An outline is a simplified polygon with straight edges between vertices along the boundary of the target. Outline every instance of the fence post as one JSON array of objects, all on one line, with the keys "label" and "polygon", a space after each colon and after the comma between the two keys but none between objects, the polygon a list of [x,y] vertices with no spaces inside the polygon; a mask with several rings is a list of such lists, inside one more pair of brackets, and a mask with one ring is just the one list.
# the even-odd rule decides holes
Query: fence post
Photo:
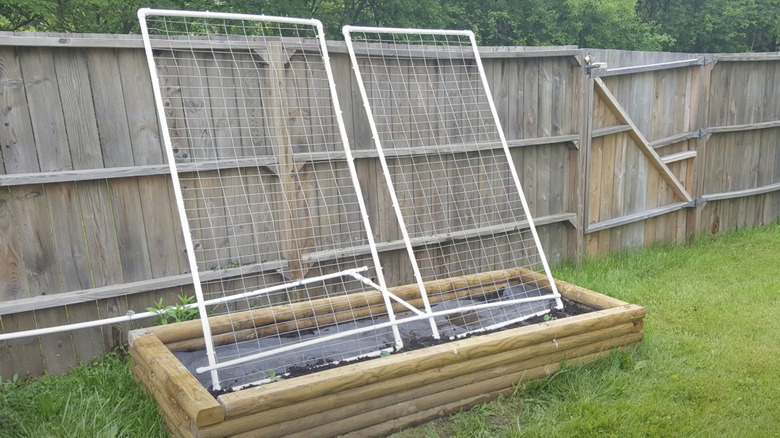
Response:
[{"label": "fence post", "polygon": [[[704,195],[704,180],[705,172],[704,168],[707,142],[709,135],[703,135],[701,130],[707,128],[710,94],[710,82],[713,65],[707,63],[705,57],[705,62],[696,69],[692,69],[691,74],[692,78],[691,99],[690,115],[695,121],[692,128],[700,130],[700,134],[695,141],[696,158],[692,161],[691,179],[690,177],[691,186],[688,190],[694,200],[699,199]],[[695,241],[702,232],[702,205],[696,205],[696,207],[688,209],[686,216],[686,235],[689,243]]]},{"label": "fence post", "polygon": [[582,261],[586,248],[584,243],[587,218],[588,174],[591,144],[593,101],[593,79],[590,75],[584,58],[574,76],[579,86],[574,88],[579,94],[576,100],[575,114],[579,135],[579,148],[572,151],[572,167],[576,166],[576,170],[571,169],[576,178],[571,178],[573,184],[570,188],[570,209],[577,214],[574,240],[573,246],[574,252],[572,259],[579,265]]}]

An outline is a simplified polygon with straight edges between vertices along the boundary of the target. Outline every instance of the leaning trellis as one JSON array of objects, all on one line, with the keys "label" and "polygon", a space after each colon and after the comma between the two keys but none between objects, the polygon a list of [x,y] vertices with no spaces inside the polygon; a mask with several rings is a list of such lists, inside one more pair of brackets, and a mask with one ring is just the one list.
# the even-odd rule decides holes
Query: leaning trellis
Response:
[{"label": "leaning trellis", "polygon": [[[345,26],[344,35],[386,181],[391,193],[395,215],[425,303],[432,300],[439,303],[437,312],[459,310],[438,320],[438,326],[452,335],[499,328],[562,306],[534,226],[512,157],[497,116],[473,33],[469,31],[403,29]],[[457,299],[445,299],[442,294],[425,290],[424,282],[486,272],[496,273],[470,285]],[[505,270],[517,268],[545,274],[546,281],[531,280],[504,288],[490,287],[505,279]]]},{"label": "leaning trellis", "polygon": [[[321,24],[317,20],[181,11],[140,10],[142,31],[200,314],[204,341],[175,344],[180,359],[200,374],[209,372],[213,388],[267,382],[298,367],[310,367],[402,348],[405,339],[452,337],[506,326],[562,305],[546,264],[487,86],[471,32],[346,28],[345,34],[396,218],[417,284],[399,296],[387,288],[338,102]],[[359,46],[365,56],[357,57],[352,31],[391,36],[367,40]]]},{"label": "leaning trellis", "polygon": [[[337,101],[321,24],[318,20],[177,11],[141,10],[139,16],[173,182],[200,311],[206,356],[195,360],[199,372],[210,371],[213,386],[243,384],[272,377],[276,372],[321,356],[336,361],[402,345],[378,260]],[[333,310],[333,302],[367,287],[384,292],[384,305],[354,312],[347,306],[335,316],[320,317]],[[304,312],[292,312],[281,304],[309,303]],[[330,301],[315,303],[314,297],[328,297]]]}]

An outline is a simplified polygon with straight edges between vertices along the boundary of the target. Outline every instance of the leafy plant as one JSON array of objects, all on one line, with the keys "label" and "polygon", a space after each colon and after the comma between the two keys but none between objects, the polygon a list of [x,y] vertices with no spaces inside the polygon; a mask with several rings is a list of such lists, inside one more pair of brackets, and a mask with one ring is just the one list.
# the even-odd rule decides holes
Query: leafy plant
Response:
[{"label": "leafy plant", "polygon": [[547,322],[550,321],[556,320],[557,318],[549,314],[545,314],[543,317],[543,321]]},{"label": "leafy plant", "polygon": [[173,305],[163,306],[163,299],[161,298],[154,303],[154,307],[147,307],[147,311],[158,313],[159,319],[158,323],[161,325],[166,325],[166,324],[193,320],[198,318],[198,309],[189,306],[193,301],[195,297],[183,295],[178,295],[179,303]]},{"label": "leafy plant", "polygon": [[277,375],[275,371],[276,370],[269,370],[269,378],[271,382],[278,382],[284,380],[283,377]]}]

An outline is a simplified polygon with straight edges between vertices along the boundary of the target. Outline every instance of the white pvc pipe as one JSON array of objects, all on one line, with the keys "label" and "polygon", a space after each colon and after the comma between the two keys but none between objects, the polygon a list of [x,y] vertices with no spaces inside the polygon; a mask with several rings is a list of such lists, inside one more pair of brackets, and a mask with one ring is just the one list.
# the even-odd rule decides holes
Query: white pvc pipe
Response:
[{"label": "white pvc pipe", "polygon": [[[350,32],[353,29],[372,29],[371,32],[376,32],[378,28],[344,26],[342,30],[359,89],[366,113],[381,166],[391,200],[392,206],[398,222],[406,249],[421,296],[426,313],[430,314],[431,308],[421,273],[400,207],[385,156],[376,124],[359,67]],[[439,339],[440,334],[432,316],[429,322],[434,339]]]},{"label": "white pvc pipe", "polygon": [[[189,13],[182,11],[174,11],[154,10],[143,8],[138,10],[138,15],[147,61],[149,67],[154,97],[167,157],[171,174],[171,179],[178,213],[180,218],[188,262],[192,274],[197,306],[201,317],[201,322],[209,364],[215,364],[216,360],[206,308],[203,304],[204,298],[191,234],[176,165],[176,161],[171,140],[160,84],[150,40],[146,19],[147,15],[152,14],[162,16],[184,16]],[[214,370],[211,374],[214,390],[220,390],[218,374]]]},{"label": "white pvc pipe", "polygon": [[[271,350],[219,363],[213,366],[200,367],[195,370],[199,374],[213,370],[241,364],[283,352],[291,351],[320,343],[345,337],[415,321],[426,319],[433,319],[434,317],[463,312],[471,310],[478,310],[504,306],[515,304],[520,304],[555,299],[559,299],[560,295],[556,294],[552,295],[525,298],[499,302],[489,303],[444,310],[417,315],[393,321],[382,323],[325,336],[310,340],[288,345]],[[506,324],[502,323],[490,327],[497,327],[504,325],[511,324],[511,322]],[[519,318],[512,321],[515,322],[526,318]]]},{"label": "white pvc pipe", "polygon": [[[109,318],[31,330],[10,333],[0,334],[0,341],[36,336],[101,326],[116,323],[126,322],[158,316],[158,311],[137,313],[131,310],[123,316]],[[339,277],[357,275],[368,270],[368,267],[361,267],[321,276],[303,279],[292,283],[287,283],[240,294],[212,299],[202,302],[205,307],[230,302],[296,287]],[[198,307],[198,303],[183,305],[184,309]]]},{"label": "white pvc pipe", "polygon": [[344,25],[342,30],[346,38],[350,32],[356,32],[373,33],[377,34],[381,33],[396,34],[412,34],[435,35],[453,35],[468,36],[473,34],[473,32],[469,30],[458,30],[436,29],[424,29],[402,28],[378,27],[362,26]]},{"label": "white pvc pipe", "polygon": [[[350,175],[357,199],[371,254],[379,284],[378,290],[382,292],[389,319],[394,322],[395,316],[388,294],[386,283],[369,219],[355,165],[353,156],[348,138],[341,108],[339,102],[323,28],[322,23],[317,21],[318,38],[320,43],[323,60],[328,80],[338,127]],[[397,327],[393,325],[393,333],[397,349],[403,348],[403,342]]]},{"label": "white pvc pipe", "polygon": [[259,14],[249,14],[229,13],[202,11],[168,10],[162,9],[142,8],[138,10],[138,16],[142,23],[145,22],[145,17],[150,15],[159,16],[195,18],[227,19],[232,20],[267,21],[284,23],[308,25],[315,27],[319,24],[321,25],[320,20],[312,19],[272,16]]},{"label": "white pvc pipe", "polygon": [[408,309],[414,313],[420,315],[425,315],[420,310],[409,304],[403,299],[392,293],[388,290],[386,288],[382,288],[378,285],[373,282],[369,279],[358,274],[351,274],[352,277],[373,288],[380,291],[388,297],[394,300]]},{"label": "white pvc pipe", "polygon": [[490,90],[473,31],[467,31],[475,57],[476,63],[485,92],[488,103],[496,125],[515,186],[520,196],[521,203],[529,225],[530,230],[539,253],[540,258],[551,289],[556,297],[556,309],[562,309],[563,305],[555,283],[534,224],[532,216],[517,173],[507,141],[504,134],[493,98]]}]

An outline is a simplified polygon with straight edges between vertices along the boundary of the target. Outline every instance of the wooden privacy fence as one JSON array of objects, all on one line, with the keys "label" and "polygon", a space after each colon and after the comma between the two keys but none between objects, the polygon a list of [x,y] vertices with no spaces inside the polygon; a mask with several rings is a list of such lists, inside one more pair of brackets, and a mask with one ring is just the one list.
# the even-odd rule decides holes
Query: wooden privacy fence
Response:
[{"label": "wooden privacy fence", "polygon": [[[682,242],[701,233],[769,223],[780,215],[780,86],[779,55],[699,55],[583,50],[572,47],[540,48],[483,48],[482,57],[503,127],[547,256],[554,262],[666,241]],[[140,37],[113,35],[0,34],[0,319],[3,334],[143,311],[158,299],[171,305],[179,294],[193,294],[152,96],[150,82]],[[378,160],[343,43],[329,43],[339,97],[388,284],[411,283],[402,242],[396,232]],[[0,376],[56,374],[125,342],[126,330],[153,321],[141,321],[0,342]],[[587,51],[594,62],[607,62],[606,69],[582,64]],[[196,112],[203,104],[190,95],[185,103]]]}]

